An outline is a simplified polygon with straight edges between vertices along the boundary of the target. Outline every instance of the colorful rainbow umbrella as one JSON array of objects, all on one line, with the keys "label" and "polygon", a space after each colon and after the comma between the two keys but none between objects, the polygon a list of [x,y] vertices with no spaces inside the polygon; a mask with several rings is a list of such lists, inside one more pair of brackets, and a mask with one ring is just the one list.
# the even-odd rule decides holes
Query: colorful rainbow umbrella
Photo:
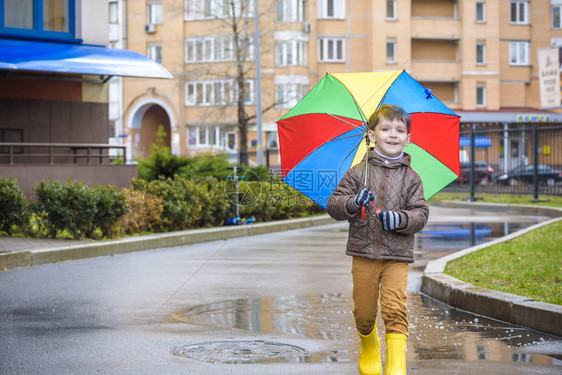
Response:
[{"label": "colorful rainbow umbrella", "polygon": [[399,105],[412,115],[411,139],[409,146],[403,150],[412,156],[411,166],[421,176],[426,200],[459,177],[459,117],[405,71],[381,71],[379,72],[326,74],[306,96],[278,121],[282,176],[283,181],[304,194],[325,208],[328,199],[348,169],[363,160],[367,147],[364,139],[368,117],[382,104]]}]

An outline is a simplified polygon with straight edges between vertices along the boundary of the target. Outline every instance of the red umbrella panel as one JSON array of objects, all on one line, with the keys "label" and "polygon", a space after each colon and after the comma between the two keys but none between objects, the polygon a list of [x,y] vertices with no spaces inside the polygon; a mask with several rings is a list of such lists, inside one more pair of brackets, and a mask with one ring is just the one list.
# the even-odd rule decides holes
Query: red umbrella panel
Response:
[{"label": "red umbrella panel", "polygon": [[383,71],[378,72],[326,74],[311,91],[277,122],[280,146],[282,175],[283,181],[324,207],[328,199],[348,169],[362,160],[366,152],[366,144],[364,140],[367,118],[382,104],[391,104],[401,106],[412,116],[412,124],[410,145],[403,150],[412,156],[412,168],[421,176],[427,200],[459,176],[459,117],[405,71]]}]

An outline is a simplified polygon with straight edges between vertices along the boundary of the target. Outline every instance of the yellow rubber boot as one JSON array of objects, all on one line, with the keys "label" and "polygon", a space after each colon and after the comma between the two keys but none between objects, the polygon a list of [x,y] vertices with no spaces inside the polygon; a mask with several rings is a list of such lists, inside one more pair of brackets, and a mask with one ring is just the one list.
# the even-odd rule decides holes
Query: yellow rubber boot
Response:
[{"label": "yellow rubber boot", "polygon": [[380,340],[376,332],[376,324],[375,326],[370,334],[365,336],[358,332],[361,340],[359,363],[359,373],[362,375],[382,375],[382,366],[380,354]]},{"label": "yellow rubber boot", "polygon": [[386,364],[385,375],[406,375],[406,346],[407,336],[403,334],[386,334],[385,338],[386,346]]}]

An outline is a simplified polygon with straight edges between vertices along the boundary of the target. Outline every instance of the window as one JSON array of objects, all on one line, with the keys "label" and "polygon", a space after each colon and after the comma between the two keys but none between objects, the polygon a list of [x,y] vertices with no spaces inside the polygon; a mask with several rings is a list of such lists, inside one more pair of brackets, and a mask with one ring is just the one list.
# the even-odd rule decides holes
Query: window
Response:
[{"label": "window", "polygon": [[0,34],[34,38],[48,39],[71,40],[75,40],[75,0],[0,0]]},{"label": "window", "polygon": [[152,24],[161,24],[163,19],[162,18],[162,3],[160,2],[155,2],[151,3],[147,3],[147,23]]},{"label": "window", "polygon": [[477,0],[476,5],[476,22],[484,22],[486,21],[485,6],[485,0]]},{"label": "window", "polygon": [[120,116],[120,101],[121,91],[120,78],[116,78],[109,81],[109,88],[108,93],[109,95],[108,110],[109,120],[118,120]]},{"label": "window", "polygon": [[147,45],[147,56],[154,60],[156,62],[161,64],[162,62],[162,47],[161,43],[151,43]]},{"label": "window", "polygon": [[525,25],[529,23],[528,19],[529,9],[529,1],[511,1],[510,16],[510,20],[511,24],[518,24]]},{"label": "window", "polygon": [[43,5],[42,11],[43,15],[43,30],[58,32],[69,32],[69,12],[68,1],[62,0],[44,0],[42,5]]},{"label": "window", "polygon": [[298,65],[305,66],[307,62],[306,57],[306,42],[302,41],[280,41],[276,42],[276,66],[291,66]]},{"label": "window", "polygon": [[344,51],[344,47],[345,39],[342,37],[325,37],[323,38],[319,38],[319,61],[324,62],[345,62]]},{"label": "window", "polygon": [[109,120],[109,128],[108,133],[109,138],[115,138],[117,134],[116,129],[116,121],[114,120]]},{"label": "window", "polygon": [[278,22],[301,22],[305,21],[305,0],[277,0],[277,11],[276,18]]},{"label": "window", "polygon": [[476,64],[482,65],[481,64],[486,64],[486,42],[484,41],[477,41],[476,46]]},{"label": "window", "polygon": [[557,6],[552,6],[552,13],[551,11],[552,17],[552,29],[560,29],[562,24],[562,5],[555,5]]},{"label": "window", "polygon": [[308,90],[308,85],[306,84],[284,83],[286,84],[278,83],[275,85],[276,93],[276,108],[281,109],[291,108],[297,104],[306,94]]},{"label": "window", "polygon": [[476,88],[476,106],[479,107],[485,107],[486,103],[486,87],[485,83],[477,83]]},{"label": "window", "polygon": [[250,61],[254,60],[254,48],[253,37],[248,37],[240,36],[239,47],[240,59],[243,60]]},{"label": "window", "polygon": [[[228,18],[231,12],[231,8],[230,1],[222,0],[224,1],[214,0],[185,0],[185,20],[217,19]],[[253,0],[234,0],[234,10],[236,17],[242,14],[248,17],[253,17]]]},{"label": "window", "polygon": [[[23,143],[23,131],[20,129],[0,129],[0,143]],[[7,154],[10,152],[10,148],[6,146],[0,148],[0,154]],[[13,153],[23,153],[23,147],[12,147]]]},{"label": "window", "polygon": [[390,39],[387,39],[386,48],[386,62],[389,63],[396,63],[397,59],[396,54],[396,39],[392,38],[388,38]]},{"label": "window", "polygon": [[[226,79],[224,80],[212,80],[190,81],[186,82],[186,106],[194,106],[231,105],[236,104],[238,96],[238,88],[234,79]],[[245,104],[254,104],[254,87],[253,80],[246,80],[245,87]]]},{"label": "window", "polygon": [[[214,36],[191,38],[187,38],[185,42],[185,63],[215,62],[234,61],[235,57],[234,44],[233,36],[229,35]],[[241,39],[241,54],[248,60],[253,60],[254,56],[254,47],[253,38]]]},{"label": "window", "polygon": [[323,19],[345,19],[345,0],[318,0],[318,18]]},{"label": "window", "polygon": [[387,0],[386,3],[386,19],[397,19],[396,12],[396,0]]},{"label": "window", "polygon": [[237,145],[237,133],[235,132],[228,132],[227,134],[226,132],[225,148],[228,150],[235,150],[238,148]]},{"label": "window", "polygon": [[118,6],[118,2],[116,1],[110,1],[109,4],[109,23],[112,24],[117,24],[119,21]]},{"label": "window", "polygon": [[267,131],[266,134],[266,145],[267,149],[276,149],[279,147],[278,142],[278,132],[276,131]]},{"label": "window", "polygon": [[219,127],[207,126],[188,126],[188,146],[202,147],[201,146],[205,147],[220,146],[221,135],[222,133]]},{"label": "window", "polygon": [[510,43],[510,65],[529,65],[529,55],[530,43],[527,41],[514,41]]}]

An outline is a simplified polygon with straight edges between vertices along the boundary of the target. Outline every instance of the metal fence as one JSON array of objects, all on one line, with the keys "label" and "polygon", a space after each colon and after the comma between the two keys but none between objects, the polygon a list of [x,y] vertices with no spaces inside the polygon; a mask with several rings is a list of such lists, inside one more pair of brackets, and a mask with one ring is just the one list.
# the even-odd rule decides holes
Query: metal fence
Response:
[{"label": "metal fence", "polygon": [[448,186],[445,191],[470,193],[473,200],[476,193],[494,193],[533,194],[536,200],[541,195],[562,195],[562,124],[505,123],[503,124],[496,123],[492,124],[463,124],[461,128],[460,146],[460,159],[461,163],[460,178]]},{"label": "metal fence", "polygon": [[121,159],[123,164],[127,164],[126,155],[126,146],[111,145],[107,144],[57,143],[12,143],[2,142],[0,145],[0,164],[20,165],[25,164],[109,164],[114,160]]}]

